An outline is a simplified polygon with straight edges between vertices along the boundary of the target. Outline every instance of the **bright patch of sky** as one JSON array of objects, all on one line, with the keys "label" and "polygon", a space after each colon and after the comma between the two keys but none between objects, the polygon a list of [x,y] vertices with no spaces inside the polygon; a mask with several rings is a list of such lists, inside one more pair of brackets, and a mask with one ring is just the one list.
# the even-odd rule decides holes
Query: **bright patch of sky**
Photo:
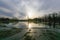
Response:
[{"label": "bright patch of sky", "polygon": [[11,17],[22,18],[26,18],[26,16],[29,16],[31,18],[38,17],[39,16],[40,17],[46,14],[50,14],[48,13],[52,12],[56,11],[54,12],[59,11],[60,11],[60,0],[0,0],[0,13],[1,17],[2,15],[7,17]]}]

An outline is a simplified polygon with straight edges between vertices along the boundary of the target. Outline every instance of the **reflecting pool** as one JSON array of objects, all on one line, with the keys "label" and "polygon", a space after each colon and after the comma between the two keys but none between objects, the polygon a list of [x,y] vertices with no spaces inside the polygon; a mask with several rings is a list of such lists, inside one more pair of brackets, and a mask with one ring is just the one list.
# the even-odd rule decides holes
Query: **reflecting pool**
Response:
[{"label": "reflecting pool", "polygon": [[37,23],[29,22],[31,23],[27,22],[16,22],[12,23],[0,23],[0,40],[60,40],[60,25],[58,24],[54,24],[56,25],[52,24],[41,23]]}]

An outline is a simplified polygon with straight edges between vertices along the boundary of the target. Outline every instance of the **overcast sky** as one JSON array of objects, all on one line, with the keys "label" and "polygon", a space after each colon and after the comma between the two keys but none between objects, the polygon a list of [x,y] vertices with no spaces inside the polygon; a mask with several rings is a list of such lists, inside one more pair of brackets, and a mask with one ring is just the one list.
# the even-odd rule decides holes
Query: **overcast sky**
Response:
[{"label": "overcast sky", "polygon": [[29,12],[33,15],[30,17],[35,16],[33,17],[41,16],[47,14],[49,14],[49,12],[55,12],[53,11],[57,12],[55,11],[60,11],[60,0],[0,0],[0,16],[11,17],[24,18],[29,15],[28,14]]}]

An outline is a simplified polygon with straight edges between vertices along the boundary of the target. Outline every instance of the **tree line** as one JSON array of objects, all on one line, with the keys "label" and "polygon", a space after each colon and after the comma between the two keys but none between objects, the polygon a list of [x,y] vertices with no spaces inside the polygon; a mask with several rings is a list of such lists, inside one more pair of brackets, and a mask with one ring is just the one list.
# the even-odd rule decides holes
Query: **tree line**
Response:
[{"label": "tree line", "polygon": [[42,16],[44,17],[38,18],[37,18],[32,19],[38,22],[44,22],[55,23],[60,23],[60,12],[57,13],[55,12],[52,13],[47,15]]}]

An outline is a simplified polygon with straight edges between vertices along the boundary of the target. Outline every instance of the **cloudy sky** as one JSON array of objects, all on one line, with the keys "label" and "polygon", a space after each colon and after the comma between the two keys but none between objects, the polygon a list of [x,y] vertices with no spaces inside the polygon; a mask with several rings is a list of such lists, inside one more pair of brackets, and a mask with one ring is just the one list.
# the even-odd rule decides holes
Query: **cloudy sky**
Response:
[{"label": "cloudy sky", "polygon": [[59,11],[60,11],[60,0],[0,0],[0,16],[9,17],[13,17],[22,18],[26,18],[28,16],[31,18],[40,16],[40,17],[46,14],[50,14],[48,13],[52,12],[56,11],[54,12]]}]

